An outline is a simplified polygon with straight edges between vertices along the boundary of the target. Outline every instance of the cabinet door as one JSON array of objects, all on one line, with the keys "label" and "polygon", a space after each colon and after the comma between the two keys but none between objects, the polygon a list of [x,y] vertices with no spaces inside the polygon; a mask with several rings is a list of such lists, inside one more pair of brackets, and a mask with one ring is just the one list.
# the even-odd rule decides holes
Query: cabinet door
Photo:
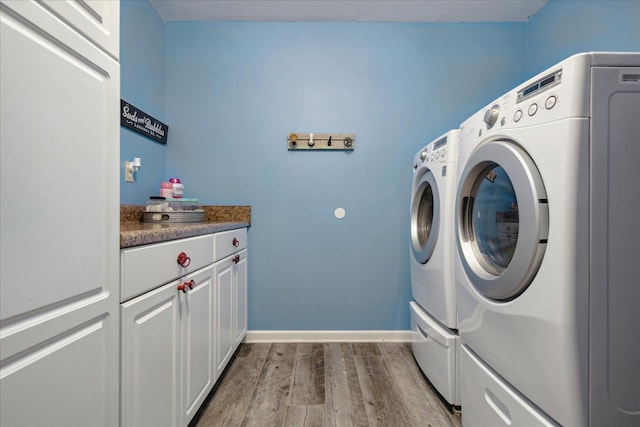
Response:
[{"label": "cabinet door", "polygon": [[235,349],[241,343],[245,336],[247,331],[247,272],[248,268],[247,259],[247,250],[239,251],[239,260],[234,266],[234,277],[235,275],[234,294],[235,299],[234,306],[235,310],[234,323],[234,333]]},{"label": "cabinet door", "polygon": [[0,221],[0,425],[118,425],[119,359],[118,259],[119,197],[118,172],[119,158],[119,65],[115,60],[81,36],[41,3],[32,1],[1,1],[0,6],[0,107],[3,116],[0,131],[0,194],[2,210]]},{"label": "cabinet door", "polygon": [[213,275],[213,266],[209,266],[183,279],[181,283],[190,283],[193,287],[181,295],[182,303],[182,388],[183,392],[182,403],[183,416],[182,425],[187,425],[193,417],[212,388],[216,378],[214,372],[213,360],[214,356],[213,309],[214,298]]},{"label": "cabinet door", "polygon": [[231,257],[229,257],[215,264],[216,314],[215,328],[216,334],[216,376],[220,375],[233,354],[234,340],[233,330],[234,326],[234,312],[233,308],[234,300],[234,264]]},{"label": "cabinet door", "polygon": [[111,0],[43,0],[41,3],[53,13],[58,15],[71,26],[97,45],[106,50],[109,54],[115,58],[119,58],[119,1]]},{"label": "cabinet door", "polygon": [[181,356],[180,352],[181,336],[180,320],[181,316],[180,293],[176,286],[181,282],[176,281],[141,296],[122,305],[122,386],[121,401],[122,427],[154,426],[177,426],[182,427],[179,404],[180,400],[180,376]]}]

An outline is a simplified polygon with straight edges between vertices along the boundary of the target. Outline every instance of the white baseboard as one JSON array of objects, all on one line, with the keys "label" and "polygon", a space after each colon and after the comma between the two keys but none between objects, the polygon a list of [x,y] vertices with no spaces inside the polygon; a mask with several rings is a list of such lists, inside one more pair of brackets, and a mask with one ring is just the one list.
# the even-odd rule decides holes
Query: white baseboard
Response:
[{"label": "white baseboard", "polygon": [[244,342],[248,343],[301,342],[410,342],[412,338],[412,330],[407,330],[351,331],[335,331],[331,330],[325,331],[295,331],[277,330],[273,331],[267,330],[248,330]]}]

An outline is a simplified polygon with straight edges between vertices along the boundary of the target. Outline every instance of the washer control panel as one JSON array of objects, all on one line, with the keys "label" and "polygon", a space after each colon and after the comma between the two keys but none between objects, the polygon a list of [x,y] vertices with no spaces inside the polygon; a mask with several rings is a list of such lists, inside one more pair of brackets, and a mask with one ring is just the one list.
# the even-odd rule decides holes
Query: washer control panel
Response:
[{"label": "washer control panel", "polygon": [[430,152],[426,162],[429,164],[444,163],[446,162],[447,155],[447,151],[446,146],[444,146],[437,149],[435,149]]},{"label": "washer control panel", "polygon": [[505,129],[532,125],[553,120],[561,114],[558,110],[561,104],[562,82],[562,67],[550,73],[545,74],[531,80],[520,88],[509,92],[472,116],[460,126],[466,134],[472,127],[475,138],[486,136],[487,132],[500,131]]},{"label": "washer control panel", "polygon": [[421,165],[435,166],[442,164],[455,162],[457,160],[458,152],[458,130],[456,129],[455,131],[451,131],[432,142],[428,144],[414,155],[413,164],[413,171],[416,172]]},{"label": "washer control panel", "polygon": [[447,160],[447,154],[448,149],[447,144],[447,137],[443,137],[431,143],[426,147],[427,151],[426,164],[432,164],[445,163]]},{"label": "washer control panel", "polygon": [[[553,109],[556,105],[558,101],[558,95],[553,94],[548,96],[544,102],[543,107],[545,110],[549,110]],[[539,111],[540,107],[537,102],[533,101],[526,106],[526,112],[528,116],[532,117],[536,115]],[[522,119],[524,107],[520,107],[514,112],[513,117],[513,122],[517,123]]]}]

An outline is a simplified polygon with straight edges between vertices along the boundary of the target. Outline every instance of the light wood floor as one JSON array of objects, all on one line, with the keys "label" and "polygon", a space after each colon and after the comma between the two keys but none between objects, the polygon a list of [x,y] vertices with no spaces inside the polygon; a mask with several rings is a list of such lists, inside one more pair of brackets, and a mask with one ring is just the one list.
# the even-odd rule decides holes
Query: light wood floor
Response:
[{"label": "light wood floor", "polygon": [[242,344],[219,384],[192,423],[191,427],[230,426],[297,426],[304,427],[319,426],[328,427],[375,426],[385,427],[404,426],[426,427],[461,426],[460,417],[449,412],[421,374],[411,352],[410,343],[275,343],[271,344]]}]

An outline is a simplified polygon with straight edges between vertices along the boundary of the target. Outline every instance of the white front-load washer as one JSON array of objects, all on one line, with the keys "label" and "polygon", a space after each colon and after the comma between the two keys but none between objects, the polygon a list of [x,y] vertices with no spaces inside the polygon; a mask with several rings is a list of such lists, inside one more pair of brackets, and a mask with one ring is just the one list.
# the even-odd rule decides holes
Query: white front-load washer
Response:
[{"label": "white front-load washer", "polygon": [[454,277],[454,221],[453,212],[456,192],[458,144],[458,130],[451,130],[428,144],[415,154],[413,161],[413,177],[410,213],[411,234],[410,253],[410,264],[412,291],[415,300],[410,303],[411,323],[415,338],[412,343],[413,353],[423,372],[445,400],[454,408],[460,404],[459,350]]},{"label": "white front-load washer", "polygon": [[456,248],[455,265],[461,357],[463,425],[473,426],[527,425],[608,426],[640,425],[640,341],[637,334],[640,323],[640,265],[638,257],[640,202],[638,191],[640,155],[640,53],[588,53],[573,56],[520,85],[465,121],[460,128],[461,163],[456,201]]}]

